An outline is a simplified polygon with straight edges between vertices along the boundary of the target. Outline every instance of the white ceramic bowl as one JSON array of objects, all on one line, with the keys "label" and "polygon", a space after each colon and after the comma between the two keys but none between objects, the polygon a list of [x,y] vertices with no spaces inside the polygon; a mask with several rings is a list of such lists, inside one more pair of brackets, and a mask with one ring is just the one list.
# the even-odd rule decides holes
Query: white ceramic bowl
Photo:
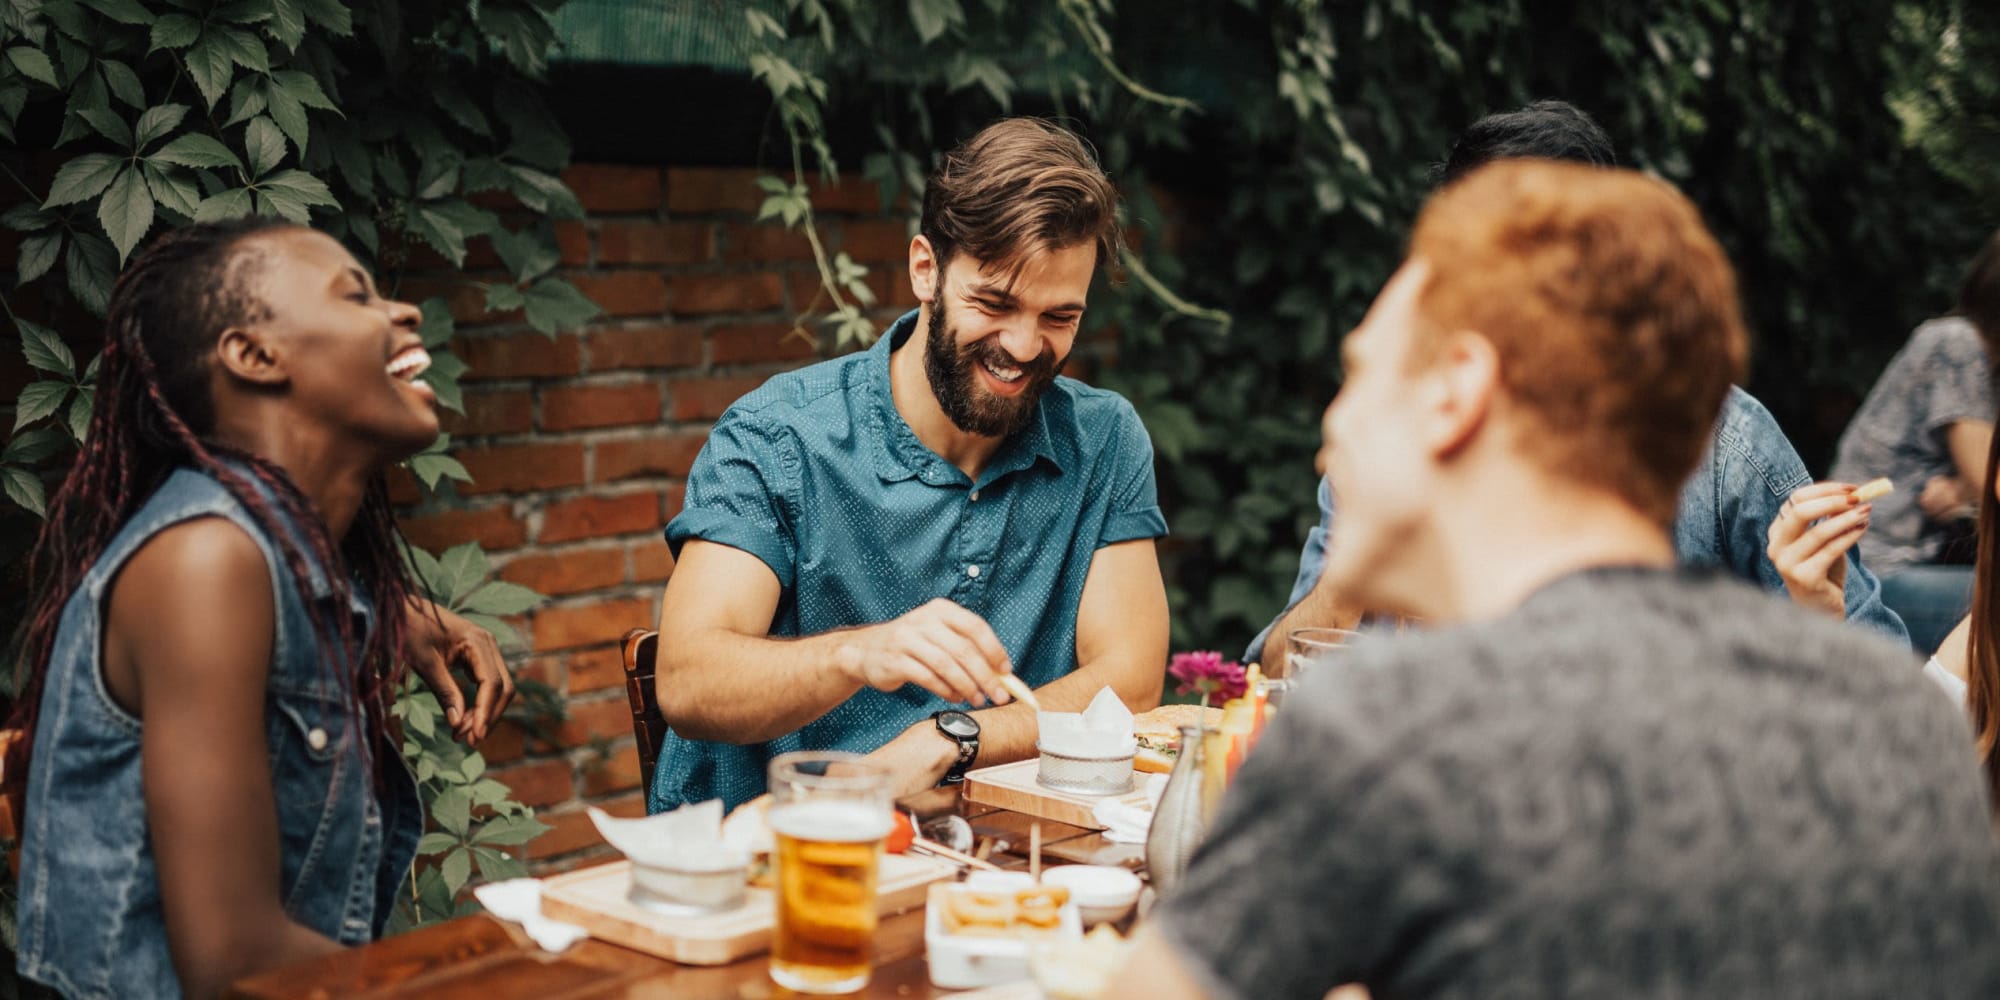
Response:
[{"label": "white ceramic bowl", "polygon": [[1085,926],[1120,920],[1132,911],[1140,895],[1142,883],[1134,873],[1122,867],[1087,865],[1066,865],[1043,870],[1043,884],[1067,888]]}]

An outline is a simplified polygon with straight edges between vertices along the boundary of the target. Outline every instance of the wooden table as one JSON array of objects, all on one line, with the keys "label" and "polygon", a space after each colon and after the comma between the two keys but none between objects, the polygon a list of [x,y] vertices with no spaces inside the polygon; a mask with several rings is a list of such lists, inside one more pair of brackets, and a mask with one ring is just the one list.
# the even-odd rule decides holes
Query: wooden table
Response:
[{"label": "wooden table", "polygon": [[[517,927],[482,914],[457,919],[344,952],[286,966],[237,981],[228,996],[261,1000],[316,1000],[336,998],[464,998],[470,1000],[620,998],[674,998],[678,1000],[752,1000],[795,995],[770,982],[765,955],[718,967],[685,966],[589,938],[558,956],[540,950]],[[923,954],[924,911],[920,909],[882,919],[876,939],[877,967],[868,988],[855,996],[870,998],[932,998],[964,995],[931,987]],[[955,789],[939,789],[901,802],[921,819],[955,810],[970,821],[976,834],[1004,840],[1007,852],[992,859],[1003,867],[1025,868],[1032,817],[960,802]],[[1112,843],[1093,831],[1042,820],[1044,859],[1141,867],[1143,854],[1139,846]]]}]

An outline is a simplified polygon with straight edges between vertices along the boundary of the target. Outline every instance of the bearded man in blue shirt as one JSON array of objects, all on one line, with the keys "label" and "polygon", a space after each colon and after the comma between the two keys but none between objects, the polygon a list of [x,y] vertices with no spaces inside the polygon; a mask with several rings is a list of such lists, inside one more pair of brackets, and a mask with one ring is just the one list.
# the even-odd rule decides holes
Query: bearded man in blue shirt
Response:
[{"label": "bearded man in blue shirt", "polygon": [[662,602],[657,694],[669,726],[648,800],[652,812],[717,797],[730,808],[764,792],[769,759],[788,750],[858,750],[890,767],[900,795],[961,778],[967,769],[1033,754],[1035,712],[1011,699],[1000,681],[1010,671],[1035,690],[1045,711],[1079,711],[1106,685],[1136,712],[1158,704],[1167,649],[1167,605],[1153,540],[1167,530],[1157,502],[1150,440],[1128,401],[1058,375],[1074,345],[1094,273],[1118,260],[1117,193],[1079,138],[1045,122],[1017,117],[992,124],[947,156],[929,182],[907,272],[920,308],[898,320],[870,350],[777,376],[732,406],[718,422],[689,476],[684,510],[665,530],[678,561]]}]

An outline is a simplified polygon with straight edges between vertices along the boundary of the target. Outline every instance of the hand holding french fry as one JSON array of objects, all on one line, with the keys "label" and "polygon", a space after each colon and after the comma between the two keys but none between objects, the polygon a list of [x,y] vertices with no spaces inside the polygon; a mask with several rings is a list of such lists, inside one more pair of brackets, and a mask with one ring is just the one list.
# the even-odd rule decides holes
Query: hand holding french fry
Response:
[{"label": "hand holding french fry", "polygon": [[1845,617],[1846,556],[1868,529],[1873,501],[1893,490],[1893,485],[1884,478],[1860,486],[1839,482],[1814,483],[1791,493],[1768,528],[1766,555],[1777,570],[1791,598],[1802,606],[1818,609],[1839,618]]}]

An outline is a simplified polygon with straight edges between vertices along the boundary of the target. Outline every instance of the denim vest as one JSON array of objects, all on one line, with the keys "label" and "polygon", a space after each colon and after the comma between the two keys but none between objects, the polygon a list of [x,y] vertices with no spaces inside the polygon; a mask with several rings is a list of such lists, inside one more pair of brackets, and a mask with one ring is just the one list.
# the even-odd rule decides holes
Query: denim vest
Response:
[{"label": "denim vest", "polygon": [[[141,722],[114,702],[103,683],[100,655],[109,586],[128,559],[151,537],[176,524],[203,516],[225,517],[243,528],[265,553],[275,597],[275,631],[266,696],[266,737],[281,839],[283,906],[293,920],[346,945],[361,944],[381,933],[414,857],[423,818],[414,783],[394,749],[384,745],[387,790],[379,798],[363,746],[362,725],[349,708],[354,667],[323,665],[311,619],[280,548],[214,478],[185,468],[174,473],[121,530],[91,568],[63,610],[42,698],[29,771],[20,854],[18,971],[74,997],[180,996],[179,982],[169,953],[162,901],[142,787]],[[372,625],[372,607],[357,589],[350,608],[360,636]],[[312,564],[310,586],[318,602],[332,599],[324,570]]]}]

